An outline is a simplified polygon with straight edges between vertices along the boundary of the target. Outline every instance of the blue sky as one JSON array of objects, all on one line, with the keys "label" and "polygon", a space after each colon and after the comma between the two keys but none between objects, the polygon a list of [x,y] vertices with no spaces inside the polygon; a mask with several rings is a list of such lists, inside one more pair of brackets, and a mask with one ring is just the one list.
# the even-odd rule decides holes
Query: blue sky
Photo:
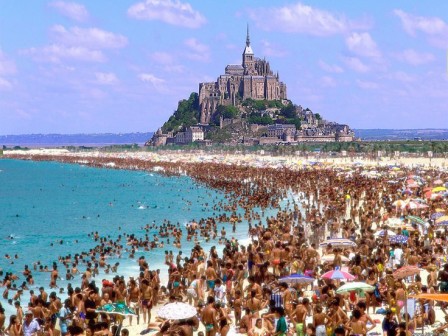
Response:
[{"label": "blue sky", "polygon": [[288,86],[288,97],[295,103],[319,113],[326,119],[348,124],[354,128],[448,128],[447,108],[448,104],[448,1],[267,1],[255,0],[251,1],[103,0],[70,2],[66,1],[14,1],[0,0],[0,134],[106,132],[142,132],[156,130],[176,109],[178,101],[197,91],[199,82],[216,80],[227,64],[240,63],[246,36],[246,23],[250,26],[251,43],[256,56],[268,59],[272,68]]}]

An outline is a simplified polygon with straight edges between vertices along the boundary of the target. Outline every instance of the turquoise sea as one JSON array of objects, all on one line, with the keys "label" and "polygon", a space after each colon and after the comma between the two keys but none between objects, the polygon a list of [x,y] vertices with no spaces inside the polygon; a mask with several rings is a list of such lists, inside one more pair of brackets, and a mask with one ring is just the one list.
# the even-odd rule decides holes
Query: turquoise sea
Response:
[{"label": "turquoise sea", "polygon": [[[0,165],[0,268],[4,271],[10,271],[21,276],[15,283],[19,286],[25,281],[22,271],[27,264],[32,271],[34,262],[39,261],[50,269],[53,262],[57,262],[60,255],[74,254],[91,249],[97,244],[87,235],[97,230],[101,236],[111,235],[111,239],[121,235],[134,233],[138,237],[144,237],[145,232],[141,227],[153,222],[160,224],[166,219],[184,225],[194,219],[213,216],[214,212],[212,206],[224,198],[222,193],[197,184],[187,176],[173,177],[165,177],[155,173],[120,170],[92,168],[80,165],[63,164],[55,162],[39,162],[2,159]],[[164,263],[164,250],[173,250],[173,255],[177,255],[178,250],[171,245],[165,244],[165,248],[149,252],[139,251],[133,260],[127,258],[127,253],[120,259],[108,259],[110,265],[120,261],[119,275],[138,275],[137,258],[143,254],[149,262],[151,270],[160,268],[164,279],[167,273]],[[30,288],[35,290],[43,285],[49,293],[50,273],[33,271],[36,284]],[[247,224],[241,223],[237,228],[237,232],[232,235],[230,223],[217,226],[225,226],[228,238],[234,237],[241,240],[247,238]],[[194,243],[183,241],[182,250],[184,255],[188,255]],[[14,308],[2,299],[0,300],[8,315],[14,312]],[[200,244],[208,251],[212,245],[217,245],[217,241],[212,241],[207,244]],[[21,301],[24,308],[27,304],[29,297],[26,291]],[[114,275],[99,274],[97,283],[104,278],[111,279]],[[59,263],[59,275],[64,278],[66,270]],[[72,282],[73,287],[80,284],[80,276]],[[67,281],[59,279],[59,286],[66,287]],[[149,232],[150,239],[157,233],[157,229]],[[12,259],[5,259],[7,253]],[[209,207],[203,206],[208,202]]]}]

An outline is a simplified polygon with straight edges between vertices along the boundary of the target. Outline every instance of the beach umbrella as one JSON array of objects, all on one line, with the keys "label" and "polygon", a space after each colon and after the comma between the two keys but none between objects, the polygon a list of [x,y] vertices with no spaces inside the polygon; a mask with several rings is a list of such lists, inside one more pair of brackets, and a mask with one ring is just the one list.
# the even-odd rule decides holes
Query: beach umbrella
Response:
[{"label": "beach umbrella", "polygon": [[394,235],[389,237],[389,241],[392,243],[396,243],[403,244],[407,243],[408,239],[408,237],[403,235]]},{"label": "beach umbrella", "polygon": [[431,217],[429,217],[433,220],[435,220],[441,217],[445,216],[446,215],[442,212],[438,212],[431,214]]},{"label": "beach umbrella", "polygon": [[284,282],[292,284],[308,284],[313,283],[315,279],[312,277],[307,276],[302,274],[291,274],[291,275],[280,278],[279,279],[280,282]]},{"label": "beach umbrella", "polygon": [[433,182],[435,185],[442,185],[443,183],[444,182],[440,179],[438,179]]},{"label": "beach umbrella", "polygon": [[342,279],[349,280],[354,280],[355,278],[356,277],[347,272],[343,271],[339,269],[336,269],[325,273],[320,277],[325,279],[340,280],[344,280]]},{"label": "beach umbrella", "polygon": [[339,294],[350,293],[348,292],[356,291],[373,292],[375,289],[375,287],[368,284],[364,282],[351,282],[343,285],[336,290],[336,293]]},{"label": "beach umbrella", "polygon": [[175,302],[173,303],[169,303],[163,306],[159,309],[157,313],[158,317],[165,319],[171,320],[175,320],[186,319],[196,316],[197,312],[196,308],[188,304],[180,302]]},{"label": "beach umbrella", "polygon": [[448,216],[444,215],[445,216],[439,217],[439,218],[435,220],[436,225],[448,225]]},{"label": "beach umbrella", "polygon": [[447,189],[447,188],[440,186],[438,187],[436,187],[432,189],[432,192],[438,193],[436,192],[446,191]]},{"label": "beach umbrella", "polygon": [[413,232],[417,230],[411,225],[405,225],[401,226],[402,231],[404,229],[406,229],[408,231]]},{"label": "beach umbrella", "polygon": [[400,268],[393,273],[393,277],[396,279],[401,279],[415,275],[420,273],[421,269],[416,266],[405,266]]},{"label": "beach umbrella", "polygon": [[387,233],[388,236],[394,236],[397,234],[390,230],[381,230],[376,232],[375,231],[374,236],[381,237],[382,237]]},{"label": "beach umbrella", "polygon": [[[326,262],[333,262],[334,258],[334,254],[329,254],[321,257],[321,261]],[[342,262],[349,262],[350,260],[349,258],[343,255],[340,255]]]},{"label": "beach umbrella", "polygon": [[448,302],[448,294],[444,293],[420,293],[422,294],[413,295],[409,295],[409,298],[421,299],[430,300],[440,301],[444,302]]},{"label": "beach umbrella", "polygon": [[398,207],[402,207],[406,205],[408,203],[404,200],[397,200],[393,202],[392,205],[398,208]]},{"label": "beach umbrella", "polygon": [[118,303],[114,303],[106,304],[97,308],[96,311],[98,313],[114,314],[115,315],[128,316],[137,315],[134,311],[134,310],[127,306],[125,303],[120,302]]},{"label": "beach umbrella", "polygon": [[422,225],[426,224],[426,221],[420,217],[418,216],[417,216],[410,215],[406,217],[411,223],[422,224]]},{"label": "beach umbrella", "polygon": [[329,245],[330,245],[333,247],[356,247],[357,245],[356,243],[348,239],[342,238],[331,238],[333,239],[328,239],[318,245],[321,247],[325,247]]}]

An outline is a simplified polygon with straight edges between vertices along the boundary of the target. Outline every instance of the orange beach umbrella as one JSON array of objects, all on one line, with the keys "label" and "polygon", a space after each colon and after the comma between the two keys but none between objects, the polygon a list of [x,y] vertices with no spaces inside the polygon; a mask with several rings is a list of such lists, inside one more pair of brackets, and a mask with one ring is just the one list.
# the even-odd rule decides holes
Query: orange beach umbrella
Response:
[{"label": "orange beach umbrella", "polygon": [[434,300],[439,301],[448,302],[448,294],[442,293],[427,293],[423,294],[411,295],[408,297],[413,298],[419,299]]}]

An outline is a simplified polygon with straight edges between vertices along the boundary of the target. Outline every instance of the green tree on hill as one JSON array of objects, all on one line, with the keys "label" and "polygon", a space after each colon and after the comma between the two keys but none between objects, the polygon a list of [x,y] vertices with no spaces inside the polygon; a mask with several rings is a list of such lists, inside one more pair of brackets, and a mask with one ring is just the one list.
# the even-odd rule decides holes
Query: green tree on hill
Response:
[{"label": "green tree on hill", "polygon": [[179,101],[178,108],[168,120],[162,127],[162,132],[176,131],[191,126],[195,125],[199,122],[200,118],[199,103],[199,99],[198,94],[193,92],[190,96],[188,100],[183,100]]},{"label": "green tree on hill", "polygon": [[237,107],[233,106],[229,106],[219,105],[214,113],[211,118],[211,123],[215,125],[219,125],[221,116],[226,119],[231,119],[235,118],[239,115],[239,111]]},{"label": "green tree on hill", "polygon": [[280,112],[282,116],[283,116],[286,118],[295,118],[297,115],[295,106],[291,103],[290,103],[287,105],[282,107]]}]

